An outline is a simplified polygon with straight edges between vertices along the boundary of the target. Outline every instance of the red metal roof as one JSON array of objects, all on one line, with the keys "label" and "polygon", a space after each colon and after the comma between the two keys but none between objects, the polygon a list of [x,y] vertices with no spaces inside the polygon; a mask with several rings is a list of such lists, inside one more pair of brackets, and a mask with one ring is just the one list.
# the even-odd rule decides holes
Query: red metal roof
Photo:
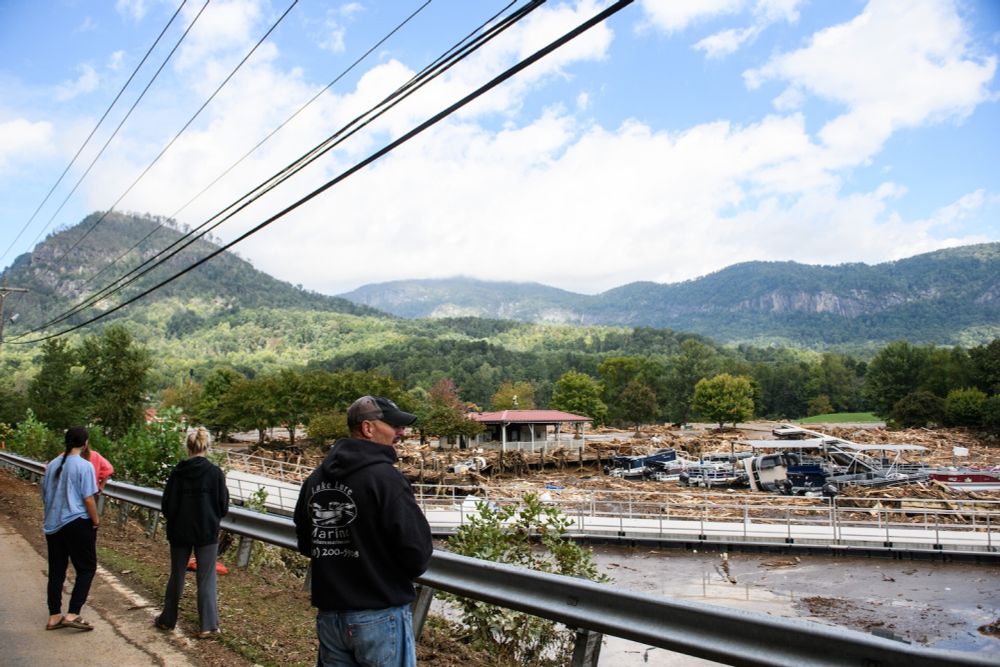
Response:
[{"label": "red metal roof", "polygon": [[541,423],[552,424],[566,422],[589,422],[592,418],[556,410],[507,410],[497,412],[469,413],[468,417],[480,423]]}]

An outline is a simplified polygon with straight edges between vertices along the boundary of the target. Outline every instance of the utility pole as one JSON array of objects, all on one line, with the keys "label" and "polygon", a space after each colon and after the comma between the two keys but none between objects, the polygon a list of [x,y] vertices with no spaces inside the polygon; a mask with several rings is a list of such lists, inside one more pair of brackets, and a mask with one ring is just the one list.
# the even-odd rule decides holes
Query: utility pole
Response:
[{"label": "utility pole", "polygon": [[26,288],[8,287],[5,280],[4,283],[0,285],[0,347],[2,347],[3,339],[3,331],[5,322],[4,309],[4,302],[7,295],[11,293],[24,293],[30,291]]}]

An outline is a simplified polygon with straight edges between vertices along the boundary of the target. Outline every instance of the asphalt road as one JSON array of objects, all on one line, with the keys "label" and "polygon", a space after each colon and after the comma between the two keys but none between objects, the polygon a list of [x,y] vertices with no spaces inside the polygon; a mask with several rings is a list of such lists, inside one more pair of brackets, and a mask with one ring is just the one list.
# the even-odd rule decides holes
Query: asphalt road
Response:
[{"label": "asphalt road", "polygon": [[[0,514],[0,663],[6,667],[37,667],[41,665],[71,665],[75,667],[138,667],[148,665],[185,667],[195,665],[171,641],[189,645],[192,640],[178,636],[169,639],[152,627],[153,605],[120,586],[114,578],[99,570],[92,587],[89,600],[80,615],[94,626],[94,630],[83,632],[69,628],[52,631],[44,630],[47,619],[46,599],[47,563],[11,525],[6,517]],[[72,566],[63,599],[66,605],[72,579]]]}]

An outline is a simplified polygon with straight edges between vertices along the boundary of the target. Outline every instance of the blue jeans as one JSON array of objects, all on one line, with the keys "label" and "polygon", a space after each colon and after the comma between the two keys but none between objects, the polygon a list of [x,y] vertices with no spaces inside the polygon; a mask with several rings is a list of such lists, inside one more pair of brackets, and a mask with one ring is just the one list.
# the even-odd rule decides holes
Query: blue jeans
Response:
[{"label": "blue jeans", "polygon": [[316,622],[319,648],[317,667],[415,667],[416,663],[411,611],[409,604],[387,609],[339,612],[331,611],[319,611]]}]

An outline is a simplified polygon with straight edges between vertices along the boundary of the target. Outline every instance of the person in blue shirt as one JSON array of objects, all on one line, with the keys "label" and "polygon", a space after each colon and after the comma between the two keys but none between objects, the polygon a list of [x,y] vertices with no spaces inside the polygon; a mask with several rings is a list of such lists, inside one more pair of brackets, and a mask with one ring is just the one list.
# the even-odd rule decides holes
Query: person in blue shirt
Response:
[{"label": "person in blue shirt", "polygon": [[[45,629],[51,630],[69,627],[87,631],[94,627],[80,616],[80,612],[87,599],[97,565],[96,548],[96,532],[100,522],[95,497],[98,491],[94,466],[80,456],[89,439],[88,431],[83,426],[73,426],[65,432],[65,452],[48,463],[42,482],[42,498],[44,509],[43,531],[46,537],[48,556],[47,602],[50,615]],[[62,615],[62,592],[70,560],[76,573],[67,613]]]}]

